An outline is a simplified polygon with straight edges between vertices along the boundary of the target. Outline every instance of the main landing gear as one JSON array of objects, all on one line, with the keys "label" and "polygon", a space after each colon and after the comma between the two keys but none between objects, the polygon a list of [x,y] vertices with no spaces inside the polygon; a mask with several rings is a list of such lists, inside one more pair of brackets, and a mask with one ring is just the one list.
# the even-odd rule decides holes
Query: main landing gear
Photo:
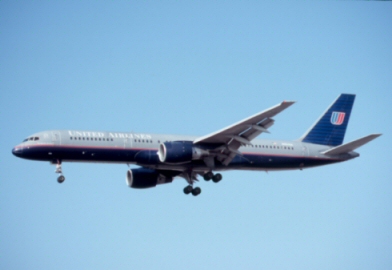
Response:
[{"label": "main landing gear", "polygon": [[[189,185],[185,187],[183,191],[187,195],[191,193],[192,193],[193,196],[197,196],[201,193],[201,189],[199,187],[195,187],[195,189],[192,185],[194,181],[198,181],[195,175],[192,175],[192,179],[191,177],[186,178],[189,184]],[[211,180],[211,178],[214,183],[217,183],[222,180],[222,176],[220,173],[214,174],[210,171],[203,175],[203,178],[207,181]]]},{"label": "main landing gear", "polygon": [[183,173],[182,176],[188,182],[188,186],[185,187],[183,191],[187,195],[191,193],[192,193],[193,196],[197,196],[201,193],[201,189],[198,187],[193,187],[194,182],[198,181],[197,177],[198,173],[194,172],[191,170],[190,170]]},{"label": "main landing gear", "polygon": [[60,183],[60,184],[64,182],[65,181],[65,177],[62,175],[62,171],[61,160],[57,160],[55,173],[60,174],[58,178],[57,179],[58,183]]},{"label": "main landing gear", "polygon": [[190,185],[186,186],[184,189],[184,193],[187,195],[191,193],[192,193],[193,196],[197,196],[201,193],[201,189],[198,187],[194,188]]},{"label": "main landing gear", "polygon": [[203,176],[204,178],[204,180],[208,181],[212,179],[213,182],[216,183],[217,183],[222,180],[222,175],[219,173],[215,174],[215,176],[212,172],[208,172]]}]

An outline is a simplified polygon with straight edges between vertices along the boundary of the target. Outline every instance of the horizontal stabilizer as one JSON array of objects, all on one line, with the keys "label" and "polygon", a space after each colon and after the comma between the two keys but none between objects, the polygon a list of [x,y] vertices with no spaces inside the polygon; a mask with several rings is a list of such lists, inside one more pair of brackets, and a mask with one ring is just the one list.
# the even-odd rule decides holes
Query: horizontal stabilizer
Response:
[{"label": "horizontal stabilizer", "polygon": [[373,134],[367,136],[348,143],[335,147],[326,151],[322,152],[322,154],[329,155],[337,155],[347,153],[354,150],[376,138],[382,135],[383,134]]}]

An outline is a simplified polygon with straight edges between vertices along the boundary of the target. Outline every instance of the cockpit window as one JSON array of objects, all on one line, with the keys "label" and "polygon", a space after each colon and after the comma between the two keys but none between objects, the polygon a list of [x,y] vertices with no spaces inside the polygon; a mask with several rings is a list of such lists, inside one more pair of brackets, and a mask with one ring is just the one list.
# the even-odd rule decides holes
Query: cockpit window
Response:
[{"label": "cockpit window", "polygon": [[25,139],[24,138],[23,142],[30,141],[35,141],[39,140],[39,137],[30,137]]}]

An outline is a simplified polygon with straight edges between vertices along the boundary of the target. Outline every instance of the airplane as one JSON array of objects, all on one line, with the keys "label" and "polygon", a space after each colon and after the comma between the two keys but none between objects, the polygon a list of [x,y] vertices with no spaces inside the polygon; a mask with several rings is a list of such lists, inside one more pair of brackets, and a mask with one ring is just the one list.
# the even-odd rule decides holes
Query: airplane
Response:
[{"label": "airplane", "polygon": [[291,141],[256,139],[261,133],[269,133],[269,129],[275,122],[274,117],[281,112],[296,102],[290,101],[284,101],[279,104],[211,134],[202,137],[126,132],[113,132],[66,130],[52,130],[35,133],[13,148],[12,152],[15,156],[26,159],[42,161],[48,161],[56,166],[55,172],[59,175],[57,181],[63,183],[65,178],[62,172],[62,162],[97,162],[112,163],[135,164],[141,167],[127,170],[126,177],[126,183],[129,187],[139,189],[155,187],[160,184],[171,183],[175,177],[180,177],[185,179],[188,185],[183,190],[185,194],[199,195],[201,191],[200,187],[194,187],[194,183],[198,180],[199,175],[207,181],[211,180],[216,183],[222,180],[222,176],[219,172],[231,170],[250,170],[263,171],[298,170],[350,160],[360,156],[354,150],[383,134],[372,134],[350,142],[343,144],[344,137],[351,113],[355,98],[354,94],[341,94],[306,133],[297,140]]}]

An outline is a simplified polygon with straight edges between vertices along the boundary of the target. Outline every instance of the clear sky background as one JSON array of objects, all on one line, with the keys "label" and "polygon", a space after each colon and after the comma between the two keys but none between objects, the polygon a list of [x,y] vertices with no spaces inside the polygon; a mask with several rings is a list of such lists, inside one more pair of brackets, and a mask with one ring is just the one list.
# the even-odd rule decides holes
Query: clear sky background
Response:
[{"label": "clear sky background", "polygon": [[[392,100],[392,2],[296,2],[260,3],[256,1],[221,2],[133,1],[4,1],[0,1],[0,140],[0,269],[392,269],[392,168],[391,164]],[[359,149],[361,157],[345,163],[306,170],[272,173],[239,171],[225,172],[219,185],[201,180],[202,195],[196,197],[184,195],[182,190],[187,183],[181,178],[171,184],[145,190],[130,189],[125,185],[126,165],[64,163],[63,169],[67,181],[59,186],[54,169],[49,163],[23,160],[12,156],[11,149],[29,135],[42,130],[67,129],[206,135],[285,100],[297,100],[296,104],[277,116],[271,133],[259,137],[293,140],[299,138],[341,92],[357,94],[345,142],[373,133],[384,133],[381,137]]]}]

